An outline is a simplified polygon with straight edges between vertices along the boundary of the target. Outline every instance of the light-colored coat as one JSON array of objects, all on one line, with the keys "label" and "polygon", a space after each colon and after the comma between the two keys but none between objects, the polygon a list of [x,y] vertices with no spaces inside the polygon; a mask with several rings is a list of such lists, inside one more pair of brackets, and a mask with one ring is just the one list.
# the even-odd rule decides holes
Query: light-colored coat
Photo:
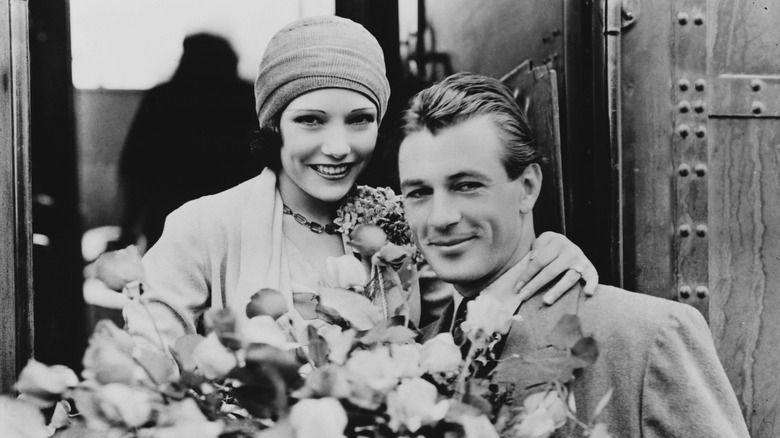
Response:
[{"label": "light-colored coat", "polygon": [[[514,354],[530,359],[560,356],[561,352],[549,346],[548,337],[563,314],[579,315],[584,334],[596,338],[600,355],[595,363],[577,373],[572,386],[575,395],[577,414],[580,420],[587,421],[601,398],[612,388],[614,392],[611,400],[599,418],[607,424],[614,437],[749,437],[748,431],[734,393],[716,353],[708,327],[703,317],[691,306],[606,286],[600,285],[592,298],[586,298],[577,285],[552,306],[543,305],[540,293],[519,307],[519,313],[524,320],[514,323],[508,335],[501,358],[507,358]],[[515,383],[520,398],[529,393],[522,388],[550,379],[538,366],[514,359],[515,366],[504,368],[492,378],[495,383]],[[440,322],[424,328],[424,336],[429,337],[445,330]]]},{"label": "light-colored coat", "polygon": [[159,347],[159,339],[168,347],[181,335],[194,332],[200,315],[209,308],[234,308],[240,318],[253,293],[263,288],[272,288],[281,291],[287,299],[289,308],[293,307],[291,279],[282,229],[283,216],[281,199],[276,188],[276,175],[267,169],[258,176],[219,194],[203,197],[187,203],[168,215],[162,237],[143,257],[146,282],[150,287],[141,300],[134,300],[124,308],[127,329],[139,339],[151,342]]}]

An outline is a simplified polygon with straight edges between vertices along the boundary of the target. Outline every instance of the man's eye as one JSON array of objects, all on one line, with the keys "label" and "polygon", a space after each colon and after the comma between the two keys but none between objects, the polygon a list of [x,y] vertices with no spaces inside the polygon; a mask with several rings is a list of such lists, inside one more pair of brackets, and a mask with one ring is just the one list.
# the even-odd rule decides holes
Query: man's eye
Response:
[{"label": "man's eye", "polygon": [[455,187],[456,190],[462,192],[468,192],[479,189],[479,188],[483,187],[483,184],[476,182],[464,182],[457,184]]},{"label": "man's eye", "polygon": [[427,195],[430,191],[423,189],[416,189],[408,192],[404,195],[404,198],[412,200],[418,200],[422,198]]}]

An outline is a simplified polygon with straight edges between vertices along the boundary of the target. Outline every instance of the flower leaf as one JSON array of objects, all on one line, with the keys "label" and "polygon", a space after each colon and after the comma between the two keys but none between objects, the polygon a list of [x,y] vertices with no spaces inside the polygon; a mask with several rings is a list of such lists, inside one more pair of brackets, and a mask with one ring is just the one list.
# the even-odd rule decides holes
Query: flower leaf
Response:
[{"label": "flower leaf", "polygon": [[378,324],[383,318],[381,310],[365,297],[356,293],[344,289],[328,288],[324,288],[320,291],[319,302],[317,308],[318,315],[322,311],[331,313],[322,316],[330,317],[339,316],[348,322],[350,326],[360,331],[369,330]]},{"label": "flower leaf", "polygon": [[571,364],[577,368],[583,368],[592,364],[597,360],[599,353],[596,340],[591,337],[584,337],[577,342],[571,349],[571,356],[574,360]]},{"label": "flower leaf", "polygon": [[318,334],[318,330],[310,324],[307,328],[307,333],[309,341],[308,352],[309,357],[316,367],[320,367],[328,363],[329,346],[323,337]]}]

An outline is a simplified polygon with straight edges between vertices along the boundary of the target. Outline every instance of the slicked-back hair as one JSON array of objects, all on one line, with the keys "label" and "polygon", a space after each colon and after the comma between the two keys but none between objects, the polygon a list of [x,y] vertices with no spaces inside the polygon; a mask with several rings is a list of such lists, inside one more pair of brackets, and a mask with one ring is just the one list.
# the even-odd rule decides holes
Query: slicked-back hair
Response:
[{"label": "slicked-back hair", "polygon": [[529,126],[525,113],[518,105],[511,91],[501,82],[493,78],[470,73],[456,73],[418,93],[411,99],[409,107],[404,113],[402,130],[405,136],[424,130],[436,135],[439,131],[481,116],[489,116],[505,146],[505,151],[502,162],[509,178],[513,181],[520,176],[528,165],[535,163],[544,163],[544,156],[537,148],[535,138]]}]

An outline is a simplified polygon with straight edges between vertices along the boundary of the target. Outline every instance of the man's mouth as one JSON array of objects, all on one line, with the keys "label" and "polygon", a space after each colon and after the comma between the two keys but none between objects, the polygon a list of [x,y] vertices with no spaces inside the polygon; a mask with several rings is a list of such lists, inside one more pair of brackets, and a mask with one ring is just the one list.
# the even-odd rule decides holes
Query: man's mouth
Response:
[{"label": "man's mouth", "polygon": [[465,236],[454,236],[452,237],[431,239],[428,241],[428,245],[436,248],[441,251],[449,251],[458,249],[465,243],[469,241],[475,237],[471,235]]},{"label": "man's mouth", "polygon": [[326,165],[320,164],[318,165],[311,165],[310,167],[316,172],[322,176],[329,179],[337,179],[346,176],[351,168],[353,164]]}]

